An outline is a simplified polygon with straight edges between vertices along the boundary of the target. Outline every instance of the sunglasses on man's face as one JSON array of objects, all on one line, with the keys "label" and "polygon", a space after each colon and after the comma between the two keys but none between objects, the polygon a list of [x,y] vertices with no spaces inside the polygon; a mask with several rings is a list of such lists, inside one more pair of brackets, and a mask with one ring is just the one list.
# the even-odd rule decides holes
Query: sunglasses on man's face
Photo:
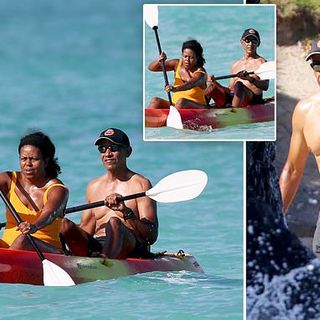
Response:
[{"label": "sunglasses on man's face", "polygon": [[318,62],[312,62],[310,65],[315,72],[320,72],[320,61],[316,61]]},{"label": "sunglasses on man's face", "polygon": [[102,145],[98,146],[98,149],[100,153],[104,153],[108,150],[112,152],[116,152],[121,150],[122,148],[122,146],[121,145],[113,144],[112,145],[106,146]]},{"label": "sunglasses on man's face", "polygon": [[259,44],[258,43],[258,40],[255,38],[248,37],[243,40],[247,43],[251,43],[250,42],[255,45]]}]

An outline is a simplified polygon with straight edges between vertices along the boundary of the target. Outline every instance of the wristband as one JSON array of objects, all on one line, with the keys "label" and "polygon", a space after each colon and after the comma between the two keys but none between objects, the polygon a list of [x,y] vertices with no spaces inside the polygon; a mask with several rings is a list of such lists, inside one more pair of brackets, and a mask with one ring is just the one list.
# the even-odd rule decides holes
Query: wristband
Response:
[{"label": "wristband", "polygon": [[130,208],[129,211],[127,213],[123,214],[123,217],[125,221],[132,219],[135,219],[136,217],[134,213]]},{"label": "wristband", "polygon": [[37,226],[33,224],[30,224],[30,229],[29,233],[32,234],[38,231],[39,230]]}]

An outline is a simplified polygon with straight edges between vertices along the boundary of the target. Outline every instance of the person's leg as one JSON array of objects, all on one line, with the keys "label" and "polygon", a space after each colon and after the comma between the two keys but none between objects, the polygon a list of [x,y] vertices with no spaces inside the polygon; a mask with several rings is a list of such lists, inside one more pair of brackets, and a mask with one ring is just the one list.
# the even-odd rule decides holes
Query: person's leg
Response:
[{"label": "person's leg", "polygon": [[101,252],[101,247],[95,239],[89,234],[73,222],[66,218],[63,218],[60,233],[60,237],[62,241],[66,244],[69,250],[73,255],[80,256],[90,256],[94,252]]},{"label": "person's leg", "polygon": [[102,253],[105,257],[110,258],[126,258],[134,249],[136,245],[136,239],[132,231],[125,226],[119,218],[113,217],[108,221],[105,228],[106,234],[106,240],[103,247]]},{"label": "person's leg", "polygon": [[238,81],[235,83],[234,90],[234,95],[232,101],[232,107],[236,107],[234,108],[240,107],[244,107],[248,105],[252,99],[253,98],[253,94],[251,90],[246,87],[242,82]]},{"label": "person's leg", "polygon": [[254,105],[255,104],[263,104],[267,102],[263,99],[263,95],[262,94],[258,95],[253,94],[253,96],[250,102],[250,104]]},{"label": "person's leg", "polygon": [[206,98],[209,105],[210,100],[213,99],[216,105],[216,107],[225,107],[226,103],[227,103],[228,97],[226,90],[222,85],[217,82],[214,82],[214,83],[206,88],[205,93]]},{"label": "person's leg", "polygon": [[8,248],[9,247],[7,243],[1,239],[0,240],[0,248]]},{"label": "person's leg", "polygon": [[200,104],[192,101],[185,98],[180,98],[175,105],[175,108],[179,110],[180,109],[200,109],[209,108],[209,106],[203,105]]},{"label": "person's leg", "polygon": [[[29,240],[26,235],[22,234],[16,238],[9,248],[9,249],[16,250],[24,250],[35,251]],[[37,245],[40,250],[40,251],[50,253],[60,253],[60,254],[64,253],[63,250],[57,248],[45,242],[34,237],[33,238]]]},{"label": "person's leg", "polygon": [[153,97],[155,98],[152,98],[149,104],[148,108],[161,109],[169,109],[170,107],[170,102],[161,98],[157,97]]}]

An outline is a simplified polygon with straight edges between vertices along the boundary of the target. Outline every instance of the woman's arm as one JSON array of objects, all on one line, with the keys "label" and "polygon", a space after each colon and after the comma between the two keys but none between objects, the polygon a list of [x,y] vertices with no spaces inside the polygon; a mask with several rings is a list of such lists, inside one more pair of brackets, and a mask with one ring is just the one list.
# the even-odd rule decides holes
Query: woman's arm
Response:
[{"label": "woman's arm", "polygon": [[150,71],[157,72],[161,72],[162,70],[162,62],[160,61],[164,61],[166,71],[174,71],[176,68],[179,62],[179,60],[177,59],[172,59],[167,61],[166,58],[167,58],[165,53],[163,52],[162,52],[158,60],[155,60],[151,62],[148,66],[148,68]]},{"label": "woman's arm", "polygon": [[200,70],[195,72],[194,73],[190,80],[183,84],[184,85],[174,87],[169,85],[170,86],[166,86],[166,91],[176,92],[179,91],[183,91],[191,89],[198,86],[202,86],[202,84],[205,88],[206,84],[207,74],[203,71]]},{"label": "woman's arm", "polygon": [[58,186],[54,186],[48,193],[48,199],[46,203],[42,209],[40,214],[33,224],[30,224],[27,220],[19,224],[18,229],[23,233],[29,232],[32,233],[49,225],[58,217],[63,217],[68,198],[69,193],[67,187]]}]

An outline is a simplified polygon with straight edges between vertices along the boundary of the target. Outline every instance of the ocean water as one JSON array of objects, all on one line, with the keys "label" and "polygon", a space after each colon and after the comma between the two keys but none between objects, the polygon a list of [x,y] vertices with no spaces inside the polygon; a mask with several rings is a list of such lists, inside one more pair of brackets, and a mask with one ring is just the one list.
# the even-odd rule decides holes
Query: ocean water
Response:
[{"label": "ocean water", "polygon": [[[181,54],[181,47],[183,42],[190,39],[195,39],[200,42],[204,50],[204,55],[206,62],[204,66],[208,73],[217,76],[228,75],[233,62],[242,58],[243,52],[240,42],[240,38],[244,30],[248,28],[255,28],[260,32],[261,44],[258,49],[258,53],[269,61],[275,60],[275,6],[266,5],[247,6],[239,5],[219,5],[205,6],[201,5],[189,6],[165,6],[159,6],[159,27],[158,31],[162,49],[167,55],[168,59],[179,58]],[[245,125],[200,132],[190,131],[168,130],[168,128],[145,128],[145,140],[152,140],[261,140],[275,140],[275,121],[271,122]],[[145,64],[144,68],[145,76],[145,107],[147,107],[152,97],[157,96],[167,100],[167,94],[164,90],[164,81],[162,72],[151,72],[147,69],[147,65],[159,56],[155,38],[154,31],[145,23]],[[271,80],[268,91],[264,92],[265,97],[275,97],[275,80]],[[169,83],[173,83],[173,72],[168,72]],[[222,80],[221,84],[228,86],[230,80]]]},{"label": "ocean water", "polygon": [[[143,102],[142,85],[143,73],[142,48],[143,42],[142,1],[118,1],[114,3],[105,0],[77,1],[2,0],[0,4],[0,37],[2,41],[0,52],[0,108],[2,115],[0,125],[0,157],[1,171],[18,169],[17,145],[21,136],[31,128],[40,129],[49,134],[56,146],[58,159],[63,171],[61,178],[70,188],[69,207],[84,203],[85,188],[89,180],[104,173],[98,153],[92,142],[105,127],[119,127],[127,132],[132,141],[133,153],[128,160],[129,167],[146,176],[155,184],[163,177],[173,172],[186,169],[201,169],[208,173],[209,182],[205,190],[198,198],[187,202],[159,205],[160,235],[152,251],[175,251],[182,249],[193,254],[204,269],[205,274],[180,273],[153,273],[122,278],[109,281],[99,281],[69,288],[55,288],[10,284],[0,284],[0,319],[209,319],[242,319],[243,303],[243,144],[238,142],[144,142],[142,124]],[[78,212],[68,217],[77,223],[81,217]],[[5,218],[4,207],[1,203],[0,209],[2,222]]]}]

